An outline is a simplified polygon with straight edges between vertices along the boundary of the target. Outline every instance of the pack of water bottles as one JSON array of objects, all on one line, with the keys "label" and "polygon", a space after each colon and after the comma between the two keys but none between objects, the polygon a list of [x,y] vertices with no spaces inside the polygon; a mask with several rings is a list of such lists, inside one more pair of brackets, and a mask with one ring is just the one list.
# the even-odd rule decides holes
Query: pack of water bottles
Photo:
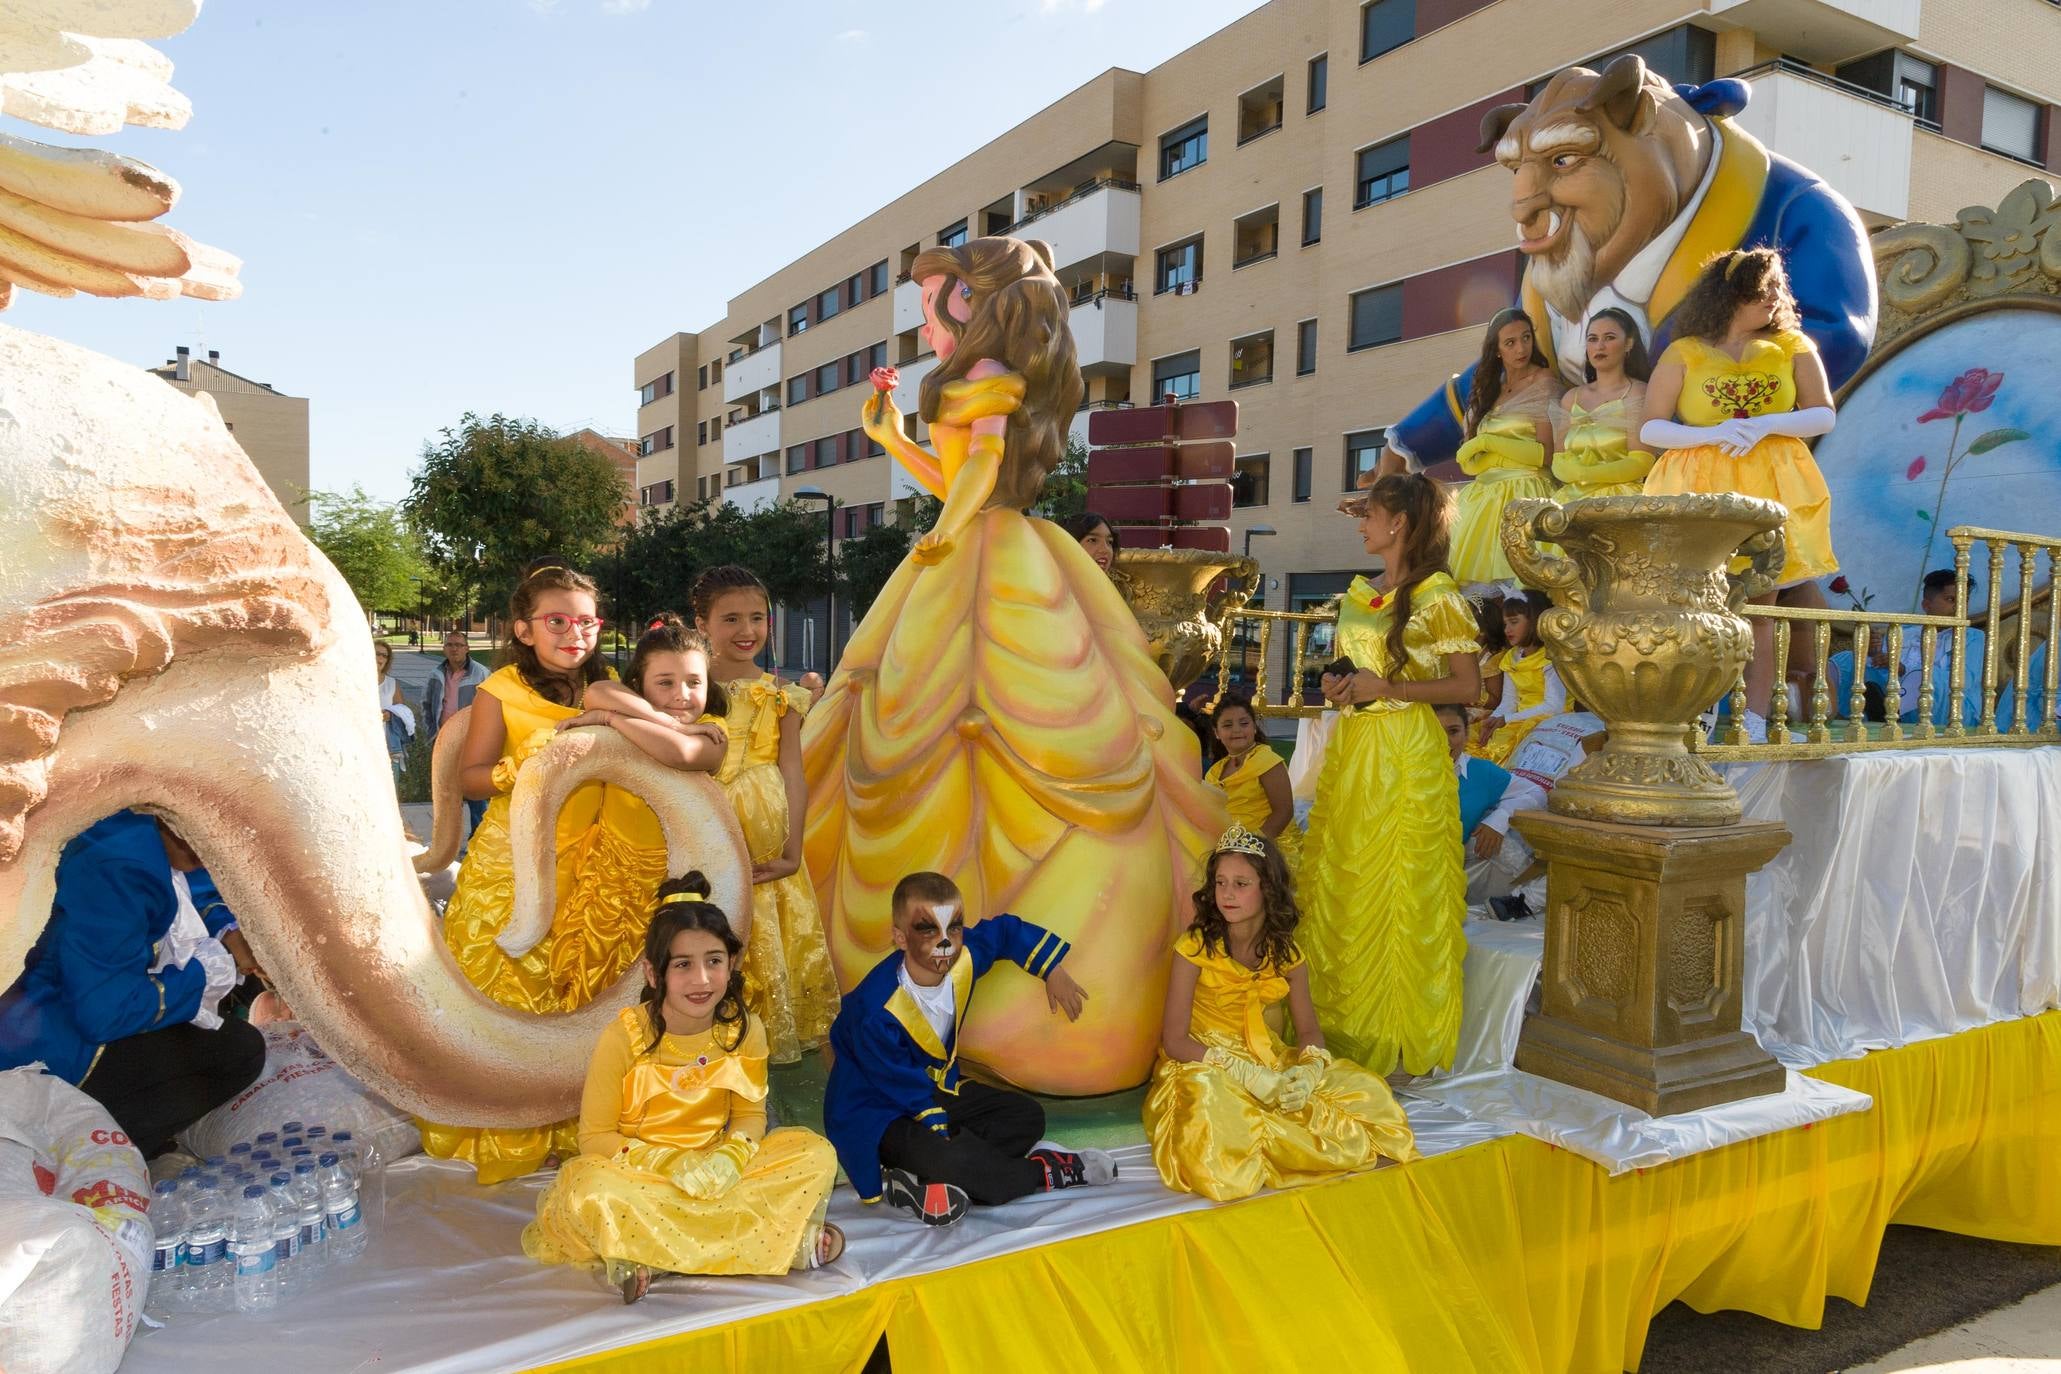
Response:
[{"label": "pack of water bottles", "polygon": [[160,1321],[186,1313],[262,1312],[322,1285],[327,1274],[355,1259],[366,1247],[376,1207],[367,1207],[367,1198],[378,1189],[382,1161],[375,1146],[348,1131],[292,1120],[156,1183],[148,1214],[156,1235],[147,1313]]}]

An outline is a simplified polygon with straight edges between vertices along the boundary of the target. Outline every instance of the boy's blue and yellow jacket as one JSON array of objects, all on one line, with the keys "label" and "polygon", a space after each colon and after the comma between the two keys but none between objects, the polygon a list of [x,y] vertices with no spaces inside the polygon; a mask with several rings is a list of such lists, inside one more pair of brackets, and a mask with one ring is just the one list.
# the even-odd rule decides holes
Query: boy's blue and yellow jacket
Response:
[{"label": "boy's blue and yellow jacket", "polygon": [[946,1131],[946,1113],[936,1102],[937,1091],[956,1095],[961,1080],[956,1058],[957,1033],[964,1024],[975,982],[999,960],[1010,960],[1042,980],[1061,964],[1070,949],[1069,941],[1011,914],[999,914],[965,928],[963,952],[946,976],[954,990],[953,1034],[943,1044],[898,979],[903,957],[899,950],[882,959],[845,997],[829,1034],[834,1056],[825,1097],[825,1130],[854,1189],[866,1202],[877,1201],[882,1191],[878,1146],[889,1124],[904,1116],[941,1132]]},{"label": "boy's blue and yellow jacket", "polygon": [[[198,960],[151,975],[158,942],[167,934],[178,912],[171,865],[153,817],[125,810],[105,818],[69,841],[59,857],[55,898],[48,921],[16,982],[0,995],[0,1070],[42,1061],[52,1073],[76,1085],[87,1076],[106,1043],[191,1021],[206,989],[206,973]],[[187,873],[190,896],[210,935],[219,936],[235,920],[204,869]]]}]

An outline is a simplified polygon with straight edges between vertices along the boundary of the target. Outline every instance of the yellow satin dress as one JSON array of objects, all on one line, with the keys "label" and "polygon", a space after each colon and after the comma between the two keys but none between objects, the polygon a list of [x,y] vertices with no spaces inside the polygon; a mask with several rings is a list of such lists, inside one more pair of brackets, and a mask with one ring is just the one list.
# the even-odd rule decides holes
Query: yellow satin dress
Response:
[{"label": "yellow satin dress", "polygon": [[[1545,698],[1547,673],[1554,672],[1545,648],[1539,647],[1527,653],[1515,648],[1507,649],[1495,657],[1495,671],[1501,672],[1514,684],[1519,712],[1541,705]],[[1477,748],[1467,751],[1492,762],[1503,765],[1533,729],[1550,715],[1543,714],[1522,720],[1507,720]]]},{"label": "yellow satin dress", "polygon": [[[1744,455],[1732,458],[1714,444],[1666,450],[1655,463],[1643,489],[1650,495],[1733,492],[1775,501],[1787,508],[1785,565],[1780,575],[1782,586],[1817,579],[1839,570],[1830,535],[1831,507],[1829,491],[1806,443],[1788,435],[1770,435]],[[1794,357],[1815,349],[1808,337],[1794,330],[1750,340],[1738,361],[1702,339],[1684,338],[1671,342],[1659,361],[1683,366],[1684,380],[1677,411],[1682,424],[1711,427],[1730,419],[1790,411],[1796,407]]]},{"label": "yellow satin dress", "polygon": [[1565,503],[1580,499],[1643,494],[1646,479],[1655,462],[1654,455],[1638,447],[1631,439],[1632,417],[1643,415],[1644,384],[1634,381],[1627,395],[1607,400],[1588,410],[1572,399],[1555,409],[1555,427],[1560,442],[1551,469],[1562,486],[1555,499]]},{"label": "yellow satin dress", "polygon": [[[599,1041],[590,1069],[580,1122],[581,1153],[568,1159],[538,1203],[536,1219],[522,1233],[523,1251],[538,1262],[592,1266],[610,1260],[641,1264],[658,1271],[707,1275],[778,1275],[805,1264],[822,1223],[838,1168],[830,1142],[798,1127],[764,1133],[768,1043],[762,1022],[752,1017],[735,1049],[725,1049],[712,1030],[689,1036],[665,1034],[653,1050],[649,1013],[642,1006],[624,1010]],[[719,1145],[735,1130],[760,1140],[736,1185],[714,1199],[690,1199],[664,1178],[632,1166],[618,1155],[628,1140],[697,1151]]]},{"label": "yellow satin dress", "polygon": [[[840,998],[815,893],[806,866],[785,877],[753,887],[753,921],[744,964],[746,1007],[766,1025],[773,1063],[791,1063],[826,1041]],[[725,757],[717,775],[738,814],[752,862],[775,860],[785,850],[790,822],[785,784],[778,765],[782,719],[790,712],[805,716],[811,700],[807,691],[765,674],[724,684],[730,707],[724,722],[730,736]]]},{"label": "yellow satin dress", "polygon": [[[1286,762],[1270,744],[1259,742],[1235,771],[1225,776],[1231,761],[1228,757],[1213,763],[1204,775],[1205,782],[1225,792],[1231,820],[1259,834],[1273,809],[1263,786],[1263,777],[1276,769],[1286,769]],[[1272,837],[1294,876],[1300,864],[1302,835],[1292,817],[1279,836]]]},{"label": "yellow satin dress", "polygon": [[1551,496],[1554,486],[1545,471],[1548,456],[1537,436],[1539,422],[1547,420],[1557,382],[1544,371],[1518,391],[1505,396],[1479,421],[1474,434],[1455,453],[1459,466],[1474,479],[1457,489],[1448,567],[1455,579],[1464,585],[1512,582],[1516,576],[1502,548],[1501,525],[1504,508],[1519,498]]},{"label": "yellow satin dress", "polygon": [[[1456,777],[1442,728],[1428,703],[1380,701],[1342,711],[1325,756],[1305,837],[1298,894],[1305,918],[1296,935],[1310,963],[1313,998],[1330,1047],[1381,1076],[1400,1066],[1413,1075],[1451,1064],[1459,1032],[1465,891]],[[1451,577],[1436,573],[1414,587],[1402,663],[1391,661],[1385,641],[1394,599],[1357,577],[1340,605],[1336,650],[1381,675],[1403,681],[1429,681],[1448,675],[1447,655],[1478,653],[1477,626],[1471,607]]]},{"label": "yellow satin dress", "polygon": [[[1142,1111],[1156,1166],[1167,1187],[1226,1202],[1247,1197],[1265,1187],[1297,1187],[1372,1165],[1379,1156],[1405,1162],[1419,1158],[1408,1119],[1383,1080],[1346,1058],[1334,1059],[1307,1105],[1292,1113],[1260,1104],[1217,1066],[1169,1059],[1160,1055]],[[1176,941],[1175,954],[1198,967],[1189,1034],[1207,1047],[1222,1047],[1274,1070],[1288,1067],[1297,1055],[1281,1037],[1289,972],[1301,963],[1251,970],[1225,953],[1211,953],[1193,929]]]},{"label": "yellow satin dress", "polygon": [[[1203,783],[1197,738],[1174,714],[1170,691],[1117,587],[1062,528],[993,504],[979,512],[935,563],[906,559],[876,599],[804,729],[809,811],[805,847],[841,984],[850,988],[891,949],[890,892],[903,875],[928,869],[953,877],[964,895],[969,920],[1014,911],[1074,942],[1067,969],[1092,995],[1077,1023],[1052,1016],[1040,982],[1011,968],[992,973],[956,1046],[963,1058],[1024,1089],[1066,1095],[1093,1095],[1141,1084],[1152,1070],[1171,944],[1188,925],[1202,859],[1228,822],[1223,793]],[[1025,393],[1021,376],[949,383],[931,428],[935,457],[909,441],[892,406],[862,413],[868,434],[919,474],[941,468],[944,495],[965,469],[976,420],[1013,413]]]},{"label": "yellow satin dress", "polygon": [[[518,960],[507,955],[494,941],[513,913],[513,860],[508,829],[508,792],[492,797],[469,843],[444,919],[444,939],[468,980],[501,1005],[541,1014],[570,1010],[558,992],[552,963],[560,924],[580,921],[572,906],[585,866],[612,856],[617,837],[599,825],[608,788],[597,782],[578,787],[567,799],[557,819],[556,911],[553,933]],[[424,1152],[434,1157],[461,1159],[473,1165],[481,1183],[494,1183],[533,1172],[553,1153],[568,1157],[577,1148],[573,1121],[522,1128],[476,1128],[420,1122]],[[507,731],[501,757],[520,766],[552,741],[557,722],[579,714],[579,708],[556,705],[530,688],[513,665],[493,672],[478,689],[500,702]]]}]

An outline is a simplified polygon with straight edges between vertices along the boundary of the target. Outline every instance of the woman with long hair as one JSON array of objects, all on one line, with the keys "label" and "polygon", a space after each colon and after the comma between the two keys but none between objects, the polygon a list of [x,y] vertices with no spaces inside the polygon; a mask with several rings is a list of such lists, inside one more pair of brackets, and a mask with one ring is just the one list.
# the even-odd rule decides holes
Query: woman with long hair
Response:
[{"label": "woman with long hair", "polygon": [[[1783,589],[1814,581],[1838,571],[1830,534],[1831,497],[1805,440],[1830,432],[1837,419],[1825,370],[1811,340],[1802,332],[1779,252],[1763,248],[1720,253],[1709,260],[1674,314],[1675,337],[1657,362],[1647,394],[1641,438],[1654,447],[1666,446],[1644,483],[1646,494],[1735,493],[1772,500],[1786,508],[1786,562],[1779,581]],[[1750,740],[1763,741],[1775,670],[1772,620],[1753,617],[1754,651],[1746,670],[1748,710],[1743,725]]]},{"label": "woman with long hair", "polygon": [[1552,473],[1564,485],[1556,498],[1563,502],[1594,497],[1640,494],[1655,460],[1639,438],[1652,364],[1636,324],[1626,311],[1611,306],[1590,317],[1586,333],[1583,386],[1569,390],[1551,409],[1556,448]]},{"label": "woman with long hair", "polygon": [[1534,324],[1521,308],[1511,307],[1493,316],[1485,332],[1465,412],[1466,438],[1455,456],[1460,467],[1474,479],[1459,490],[1453,518],[1450,571],[1459,584],[1472,588],[1513,582],[1516,576],[1501,546],[1502,511],[1513,500],[1551,495],[1553,485],[1544,472],[1553,446],[1549,409],[1557,390],[1550,368],[1536,340]]},{"label": "woman with long hair", "polygon": [[1421,474],[1390,474],[1340,507],[1358,517],[1365,550],[1384,564],[1376,578],[1356,577],[1340,606],[1336,643],[1343,659],[1321,676],[1322,693],[1342,714],[1326,753],[1304,842],[1299,891],[1306,919],[1299,938],[1311,962],[1311,988],[1320,1022],[1339,1052],[1377,1074],[1420,1074],[1452,1063],[1459,1029],[1466,882],[1461,849],[1456,779],[1435,704],[1472,704],[1479,692],[1479,649],[1474,612],[1446,567],[1453,501],[1440,483]]},{"label": "woman with long hair", "polygon": [[[1064,529],[1022,514],[1059,458],[1083,387],[1067,325],[1069,304],[1043,245],[984,237],[920,254],[912,268],[937,365],[922,381],[920,405],[935,451],[914,444],[888,394],[898,378],[882,368],[861,417],[867,433],[943,501],[942,513],[880,593],[803,730],[808,816],[804,848],[842,983],[849,988],[890,950],[891,889],[908,872],[940,871],[959,884],[971,919],[1021,909],[1078,946],[1082,982],[1133,988],[1161,983],[1171,941],[1188,923],[1185,880],[1226,822],[1222,795],[1207,787],[1136,621],[1108,577]],[[1051,1092],[1099,1092],[1143,1081],[1153,1060],[1158,1008],[1135,999],[1096,997],[1078,1021],[1054,1029],[1036,981],[1019,980],[985,994],[959,1052],[1021,1086]]]}]

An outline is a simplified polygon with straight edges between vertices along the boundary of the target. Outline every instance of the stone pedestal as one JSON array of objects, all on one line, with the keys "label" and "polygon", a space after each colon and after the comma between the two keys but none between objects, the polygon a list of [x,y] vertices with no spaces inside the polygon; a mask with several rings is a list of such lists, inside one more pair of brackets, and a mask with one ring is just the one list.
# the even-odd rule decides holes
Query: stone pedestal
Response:
[{"label": "stone pedestal", "polygon": [[1745,880],[1789,843],[1790,833],[1778,823],[1752,822],[1705,828],[1615,824],[1540,812],[1517,814],[1515,824],[1549,870],[1541,1013],[1526,1017],[1516,1057],[1517,1068],[1621,1101],[1653,1115],[1667,1115],[1782,1090],[1785,1070],[1741,1029]]}]

